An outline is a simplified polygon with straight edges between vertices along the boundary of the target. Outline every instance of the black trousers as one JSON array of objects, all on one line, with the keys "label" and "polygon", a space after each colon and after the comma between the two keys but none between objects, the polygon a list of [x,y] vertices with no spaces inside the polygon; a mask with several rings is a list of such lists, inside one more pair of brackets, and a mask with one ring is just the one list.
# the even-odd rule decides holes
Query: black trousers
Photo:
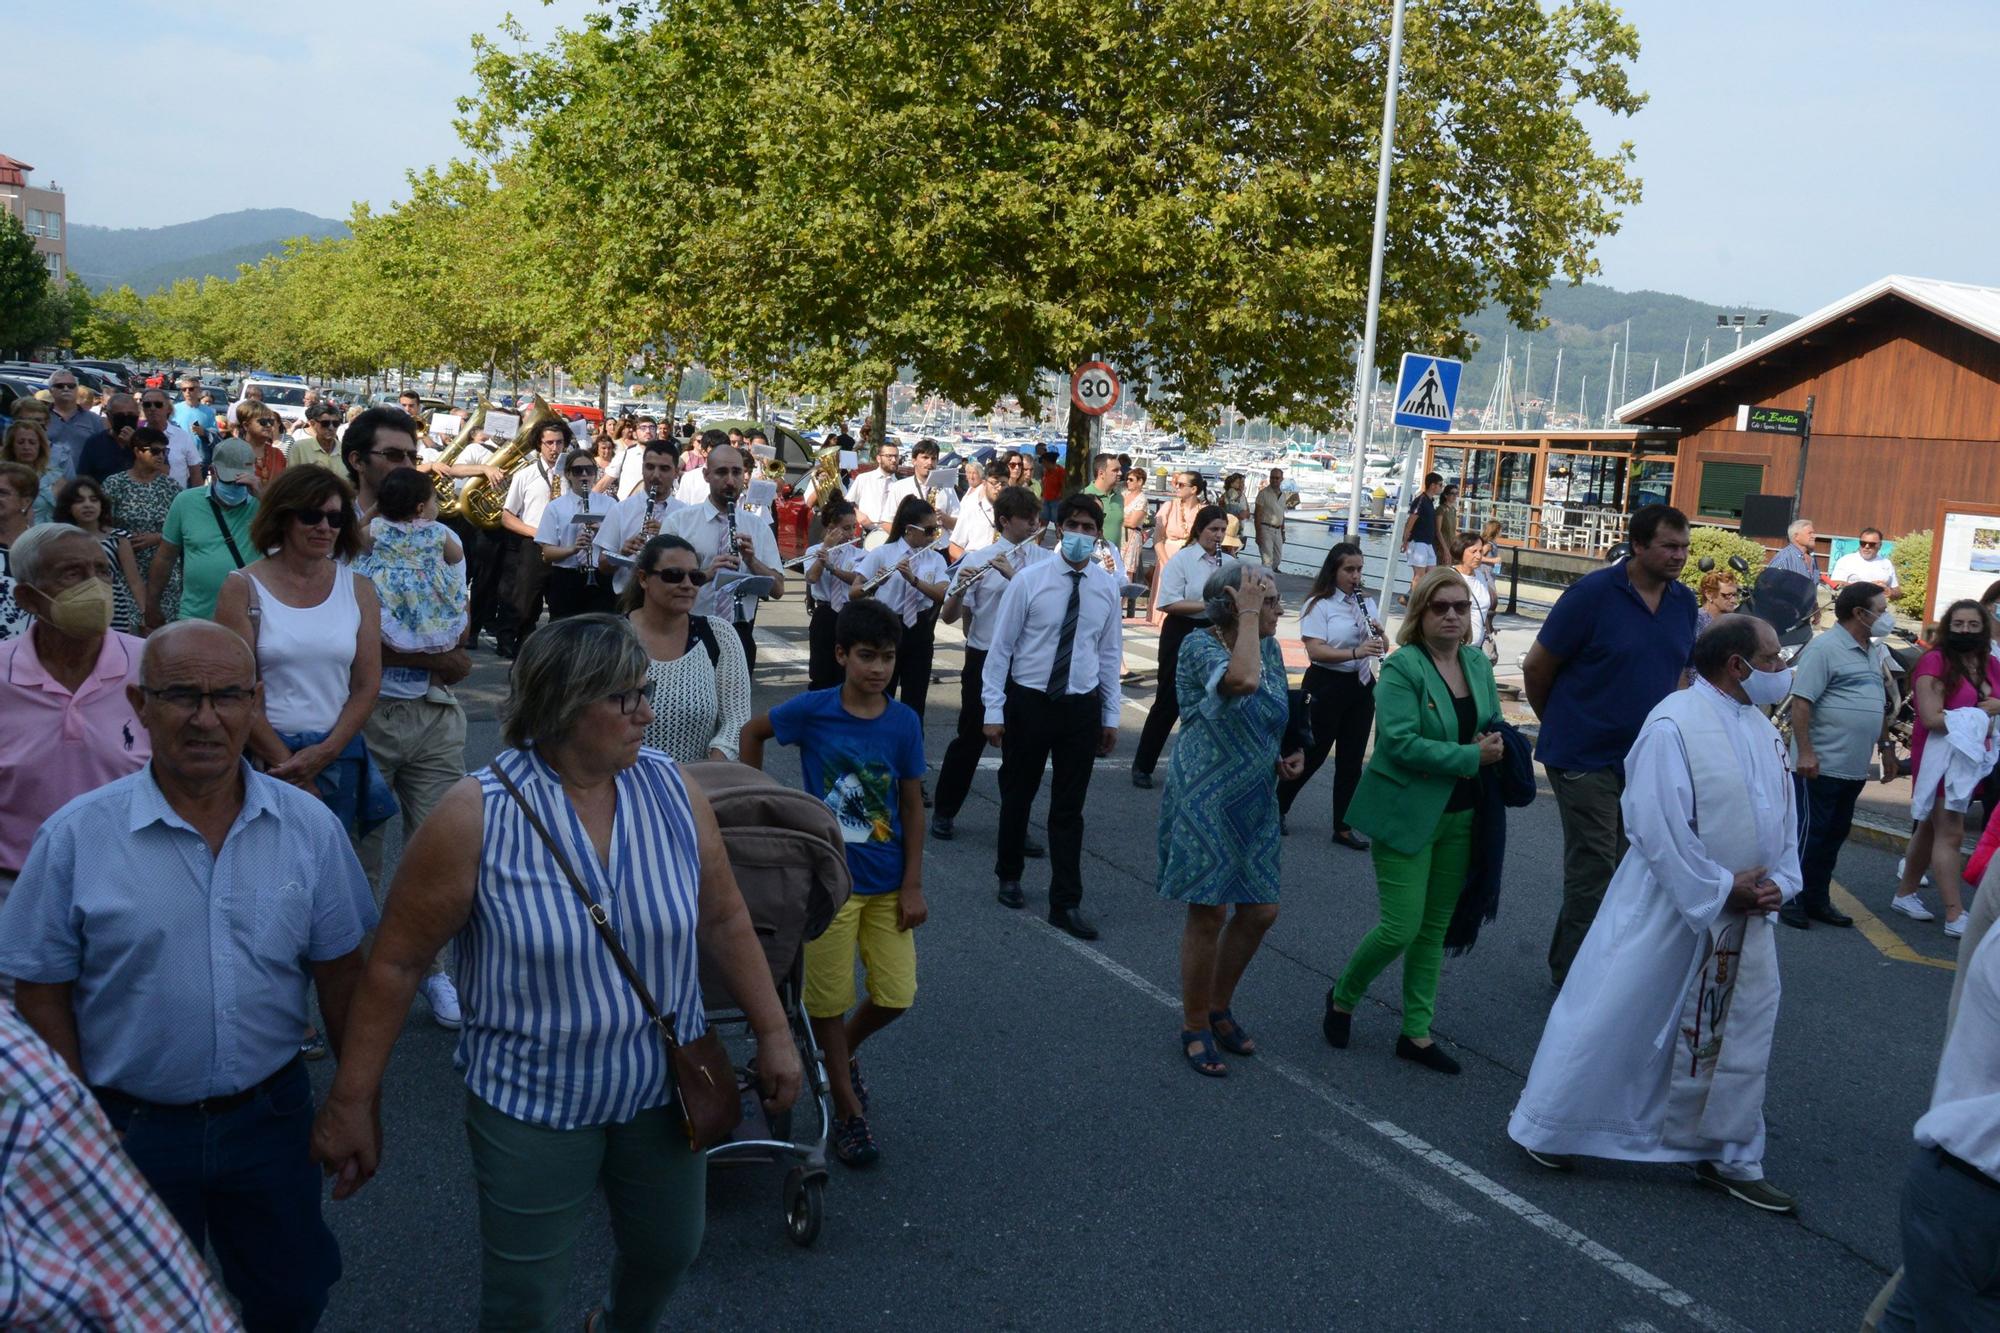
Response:
[{"label": "black trousers", "polygon": [[754,636],[754,621],[739,621],[732,625],[744,652],[747,671],[754,673],[757,659],[757,651]]},{"label": "black trousers", "polygon": [[837,661],[835,653],[835,626],[838,613],[827,603],[815,601],[809,619],[809,650],[808,689],[818,690],[842,684],[844,680],[844,671]]},{"label": "black trousers", "polygon": [[614,610],[615,600],[610,575],[600,571],[592,583],[589,571],[558,567],[548,569],[546,594],[551,621],[587,613],[608,613]]},{"label": "black trousers", "polygon": [[1084,832],[1084,808],[1102,726],[1099,698],[1094,694],[1054,696],[1009,682],[1006,688],[1005,723],[1000,776],[1001,810],[995,875],[1001,880],[1018,880],[1022,875],[1029,815],[1046,768],[1053,767],[1047,828],[1051,871],[1050,910],[1079,906],[1082,898],[1080,861]]},{"label": "black trousers", "polygon": [[1156,695],[1145,720],[1133,766],[1135,772],[1149,773],[1153,771],[1179,716],[1179,708],[1176,685],[1178,655],[1182,643],[1189,633],[1206,623],[1195,618],[1169,614],[1162,628],[1158,643],[1158,662]]},{"label": "black trousers", "polygon": [[1851,829],[1855,804],[1866,784],[1866,779],[1845,779],[1821,775],[1810,780],[1794,775],[1800,824],[1801,891],[1796,900],[1800,908],[1830,907],[1830,884],[1839,853]]},{"label": "black trousers", "polygon": [[496,611],[502,574],[505,568],[504,552],[495,540],[497,534],[481,528],[462,517],[449,517],[441,520],[460,541],[464,554],[469,597],[469,633],[490,629]]},{"label": "black trousers", "polygon": [[926,614],[920,616],[916,624],[904,626],[898,645],[896,666],[887,693],[912,708],[921,718],[924,714],[931,681],[934,651],[935,617]]},{"label": "black trousers", "polygon": [[508,532],[513,545],[511,562],[515,572],[512,636],[516,642],[523,640],[532,632],[541,617],[543,600],[548,577],[548,566],[541,558],[539,545],[531,538]]},{"label": "black trousers", "polygon": [[964,655],[964,672],[961,684],[961,702],[954,737],[945,750],[934,797],[934,815],[954,818],[962,807],[986,747],[983,728],[982,681],[987,652],[967,646]]},{"label": "black trousers", "polygon": [[1333,822],[1336,831],[1346,828],[1344,816],[1363,770],[1364,754],[1374,716],[1373,683],[1363,685],[1357,673],[1336,671],[1315,665],[1308,670],[1303,682],[1309,701],[1313,743],[1306,753],[1304,770],[1297,779],[1279,782],[1278,795],[1281,812],[1288,812],[1300,791],[1310,782],[1331,751],[1334,757]]}]

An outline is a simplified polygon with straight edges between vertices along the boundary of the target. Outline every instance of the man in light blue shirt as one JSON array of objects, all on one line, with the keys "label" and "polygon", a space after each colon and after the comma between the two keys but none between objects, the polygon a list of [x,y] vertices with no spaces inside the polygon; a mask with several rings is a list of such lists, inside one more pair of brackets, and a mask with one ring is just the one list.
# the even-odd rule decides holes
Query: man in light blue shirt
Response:
[{"label": "man in light blue shirt", "polygon": [[202,390],[200,380],[192,375],[183,375],[177,383],[183,399],[173,407],[173,423],[197,437],[204,448],[204,461],[213,448],[216,412],[215,407],[202,404]]},{"label": "man in light blue shirt", "polygon": [[361,960],[360,945],[377,918],[369,888],[341,825],[317,796],[250,770],[240,757],[261,697],[253,656],[237,635],[211,622],[180,622],[150,638],[130,700],[152,742],[150,766],[69,802],[44,824],[0,913],[0,974],[14,976],[20,1015],[86,1080],[123,1139],[125,1150],[198,1247],[212,1236],[225,1285],[241,1304],[248,1327],[311,1328],[339,1271],[338,1249],[320,1214],[320,1173],[308,1154],[313,1100],[299,1045],[309,1024],[307,983],[316,984],[328,1038],[337,1053]]},{"label": "man in light blue shirt", "polygon": [[1787,544],[1773,556],[1766,568],[1786,570],[1817,581],[1818,573],[1814,558],[1815,528],[1811,521],[1800,518],[1789,525],[1787,531]]}]

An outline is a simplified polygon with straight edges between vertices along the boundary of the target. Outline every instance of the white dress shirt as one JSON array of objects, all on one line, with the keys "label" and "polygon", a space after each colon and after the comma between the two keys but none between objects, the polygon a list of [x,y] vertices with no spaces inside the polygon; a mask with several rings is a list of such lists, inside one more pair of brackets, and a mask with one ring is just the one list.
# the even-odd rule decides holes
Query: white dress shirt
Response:
[{"label": "white dress shirt", "polygon": [[1005,689],[1010,678],[1023,686],[1052,693],[1093,694],[1099,697],[1103,727],[1118,726],[1122,696],[1118,685],[1123,643],[1118,581],[1093,560],[1085,564],[1068,682],[1050,682],[1075,571],[1065,559],[1040,559],[1010,581],[994,620],[981,687],[986,725],[1005,725]]},{"label": "white dress shirt", "polygon": [[961,613],[967,647],[983,652],[991,649],[991,625],[997,617],[1001,602],[1009,586],[1030,565],[1053,556],[1053,550],[1026,541],[1017,549],[1005,540],[996,540],[963,558],[956,572],[957,577],[970,578],[973,572],[988,565],[998,556],[1006,555],[1014,572],[1012,578],[997,574],[984,574],[969,584],[961,600]]},{"label": "white dress shirt", "polygon": [[893,517],[894,505],[890,499],[890,493],[897,483],[897,478],[877,468],[856,476],[848,485],[847,497],[863,516],[877,523],[886,523]]},{"label": "white dress shirt", "polygon": [[555,470],[555,465],[544,464],[537,455],[522,466],[511,476],[502,508],[537,531],[544,511],[550,503],[551,480],[560,488],[564,486],[560,473]]},{"label": "white dress shirt", "polygon": [[1950,1029],[1940,1062],[1929,1110],[1916,1124],[1913,1135],[1920,1146],[1938,1148],[1973,1166],[1992,1179],[2000,1182],[2000,930],[1989,932],[1970,958],[1956,1018]]},{"label": "white dress shirt", "polygon": [[[535,540],[539,545],[560,547],[581,543],[586,529],[594,527],[601,530],[613,510],[613,503],[607,496],[587,493],[581,496],[567,492],[556,499],[547,503],[538,522]],[[582,570],[597,567],[597,555],[593,550],[582,550],[553,563],[551,567]]]},{"label": "white dress shirt", "polygon": [[[960,508],[959,498],[955,490],[938,485],[933,480],[927,483],[932,493],[926,497],[916,478],[912,476],[900,479],[889,486],[885,502],[888,515],[892,517],[903,498],[914,495],[926,499],[941,517],[955,520]],[[951,534],[956,541],[955,530]]]},{"label": "white dress shirt", "polygon": [[[1169,559],[1161,576],[1155,604],[1165,606],[1182,601],[1203,601],[1203,587],[1211,575],[1235,562],[1235,558],[1217,553],[1213,555],[1202,549],[1198,543],[1191,542]],[[1206,620],[1205,613],[1197,612],[1194,618]]]},{"label": "white dress shirt", "polygon": [[[859,544],[841,544],[827,553],[822,573],[811,585],[811,593],[816,600],[836,612],[846,606],[852,594],[850,584],[830,571],[835,570],[854,572],[866,554]],[[809,568],[820,553],[823,544],[815,544],[805,552],[805,567]]]},{"label": "white dress shirt", "polygon": [[957,517],[951,536],[953,543],[968,552],[979,551],[997,538],[998,533],[992,502],[985,494],[983,485],[969,489]]},{"label": "white dress shirt", "polygon": [[[622,555],[626,544],[642,531],[649,508],[658,522],[657,532],[666,532],[665,519],[684,506],[672,496],[657,502],[649,501],[645,492],[641,490],[616,503],[599,534],[598,543],[603,549]],[[612,577],[614,590],[621,595],[635,576],[635,565],[617,564]]]},{"label": "white dress shirt", "polygon": [[[687,540],[696,550],[699,564],[704,568],[718,555],[730,549],[728,518],[706,499],[701,505],[677,509],[668,516],[662,530]],[[768,519],[739,509],[735,520],[738,534],[752,538],[756,561],[769,568],[778,568],[781,562],[774,531]],[[719,597],[713,579],[698,592],[692,613],[730,619],[733,606],[738,612],[735,618],[745,623],[754,622],[759,601],[755,598]],[[746,563],[739,568],[744,575],[752,572]]]},{"label": "white dress shirt", "polygon": [[202,466],[202,455],[199,443],[189,430],[171,422],[163,429],[168,441],[166,459],[168,473],[175,482],[184,488],[188,486],[191,468]]},{"label": "white dress shirt", "polygon": [[615,457],[607,470],[614,479],[610,490],[620,501],[639,492],[643,481],[643,461],[645,449],[642,443],[632,443],[623,447]]},{"label": "white dress shirt", "polygon": [[[1375,635],[1371,621],[1379,620],[1379,609],[1375,600],[1361,595],[1336,592],[1313,601],[1302,614],[1299,627],[1302,641],[1318,640],[1336,648],[1356,649]],[[1364,685],[1374,678],[1374,659],[1358,658],[1330,663],[1312,663],[1320,669],[1359,674]]]},{"label": "white dress shirt", "polygon": [[674,499],[684,505],[695,507],[708,505],[711,493],[704,470],[697,468],[683,472],[674,492]]},{"label": "white dress shirt", "polygon": [[[911,574],[928,583],[945,582],[949,576],[944,558],[937,550],[929,548],[913,551],[906,540],[900,539],[867,552],[859,567],[864,583],[909,558]],[[898,614],[906,626],[914,626],[922,615],[937,606],[907,578],[901,575],[892,575],[871,594],[877,601]]]}]

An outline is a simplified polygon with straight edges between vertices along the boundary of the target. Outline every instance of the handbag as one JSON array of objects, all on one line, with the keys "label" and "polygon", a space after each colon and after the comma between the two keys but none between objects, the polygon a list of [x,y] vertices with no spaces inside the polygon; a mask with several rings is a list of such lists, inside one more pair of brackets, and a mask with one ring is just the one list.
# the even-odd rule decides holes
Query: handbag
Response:
[{"label": "handbag", "polygon": [[711,1029],[689,1044],[675,1040],[675,1015],[664,1015],[608,921],[608,916],[579,877],[562,850],[511,778],[496,765],[491,769],[525,815],[533,830],[552,854],[577,896],[585,903],[590,920],[608,948],[620,972],[636,992],[649,1019],[659,1033],[668,1058],[672,1098],[679,1108],[690,1147],[701,1152],[728,1139],[741,1120],[742,1107],[728,1054],[718,1034]]}]

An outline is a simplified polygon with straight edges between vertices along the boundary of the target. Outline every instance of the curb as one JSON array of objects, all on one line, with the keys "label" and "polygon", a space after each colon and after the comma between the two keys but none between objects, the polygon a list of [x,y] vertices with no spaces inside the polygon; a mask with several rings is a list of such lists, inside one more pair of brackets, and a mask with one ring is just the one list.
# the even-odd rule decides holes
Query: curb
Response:
[{"label": "curb", "polygon": [[1909,831],[1905,829],[1894,829],[1856,817],[1850,827],[1849,840],[1884,850],[1901,853],[1909,840]]}]

